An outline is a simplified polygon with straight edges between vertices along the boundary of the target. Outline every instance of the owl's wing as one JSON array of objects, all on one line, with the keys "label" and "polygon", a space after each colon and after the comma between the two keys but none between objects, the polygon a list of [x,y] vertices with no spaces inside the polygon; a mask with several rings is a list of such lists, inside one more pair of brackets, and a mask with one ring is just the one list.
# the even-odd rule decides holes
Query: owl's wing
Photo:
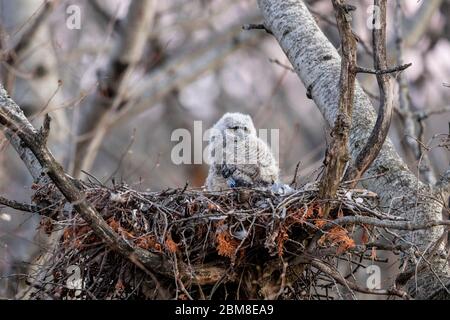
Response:
[{"label": "owl's wing", "polygon": [[248,140],[237,144],[237,148],[240,155],[237,157],[240,162],[233,164],[226,164],[222,170],[229,182],[230,187],[261,185],[266,186],[275,182],[278,181],[278,166],[269,147],[262,140],[255,136],[249,136]]}]

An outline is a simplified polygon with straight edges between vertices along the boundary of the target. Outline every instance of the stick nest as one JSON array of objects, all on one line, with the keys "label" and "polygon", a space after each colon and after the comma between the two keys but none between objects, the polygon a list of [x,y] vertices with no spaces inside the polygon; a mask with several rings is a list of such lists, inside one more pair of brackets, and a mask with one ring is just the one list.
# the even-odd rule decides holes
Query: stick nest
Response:
[{"label": "stick nest", "polygon": [[63,198],[57,196],[56,188],[51,185],[36,187],[34,203],[47,204],[46,218],[42,220],[41,227],[48,234],[58,234],[58,243],[46,266],[41,266],[28,280],[32,285],[31,298],[54,299],[145,299],[164,298],[187,299],[213,298],[218,299],[259,299],[263,298],[304,299],[332,298],[332,288],[337,284],[332,278],[308,264],[306,257],[319,250],[322,261],[333,267],[337,256],[348,255],[361,262],[367,249],[358,250],[374,236],[374,228],[363,226],[330,226],[333,220],[347,215],[362,215],[383,218],[383,214],[377,208],[377,195],[365,190],[340,190],[337,199],[332,201],[332,211],[328,218],[322,214],[323,201],[317,200],[317,184],[310,184],[288,195],[276,195],[269,190],[237,189],[220,192],[209,192],[192,189],[172,189],[159,192],[138,192],[125,185],[110,188],[92,183],[84,186],[84,193],[109,225],[119,236],[135,246],[149,251],[159,256],[166,262],[162,267],[167,269],[144,271],[101,241]]}]

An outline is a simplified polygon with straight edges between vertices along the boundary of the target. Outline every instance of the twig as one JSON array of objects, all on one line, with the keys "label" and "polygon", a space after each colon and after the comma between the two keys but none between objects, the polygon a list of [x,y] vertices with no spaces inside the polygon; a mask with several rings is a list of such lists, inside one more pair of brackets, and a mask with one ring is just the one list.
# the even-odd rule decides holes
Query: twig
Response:
[{"label": "twig", "polygon": [[[428,155],[422,151],[421,147],[414,141],[417,137],[417,126],[419,125],[422,132],[424,124],[421,122],[418,114],[412,110],[412,101],[409,93],[408,82],[405,76],[401,73],[396,76],[398,85],[399,105],[400,118],[404,127],[404,134],[406,137],[404,140],[405,151],[410,152],[416,161],[420,161],[419,168],[419,172],[427,183],[431,185],[435,183],[436,179],[433,170],[432,172]],[[404,18],[401,1],[398,1],[395,6],[395,20],[394,18],[395,27],[396,61],[399,65],[403,64],[403,43],[404,45],[403,24]],[[407,137],[409,136],[414,138],[412,139]]]},{"label": "twig", "polygon": [[[391,87],[390,76],[384,73],[377,74],[377,80],[380,92],[380,106],[378,116],[374,127],[370,135],[366,144],[358,154],[353,165],[348,168],[344,180],[357,180],[362,176],[379,154],[389,131],[391,120],[393,104],[392,85]],[[379,9],[379,17],[380,28],[373,26],[373,32],[374,62],[375,70],[388,70],[387,66],[386,45],[386,0],[374,0],[374,7]],[[355,181],[352,186],[356,185]]]},{"label": "twig", "polygon": [[55,5],[56,1],[52,0],[46,0],[39,12],[35,13],[36,15],[33,22],[27,29],[23,34],[20,39],[11,51],[10,51],[6,62],[11,65],[14,65],[18,56],[19,56],[28,48],[31,41],[40,28],[40,27],[46,20],[49,16],[53,9]]},{"label": "twig", "polygon": [[74,170],[73,174],[77,177],[80,173],[82,169],[89,171],[96,157],[98,150],[106,132],[104,127],[108,126],[108,111],[116,111],[123,102],[125,88],[125,84],[129,77],[131,72],[141,58],[144,51],[153,21],[155,11],[156,1],[152,0],[133,1],[130,5],[125,24],[120,35],[120,39],[117,48],[111,56],[107,68],[103,73],[103,77],[99,78],[99,85],[94,97],[89,100],[89,105],[83,108],[84,111],[78,124],[78,135],[86,137],[79,140],[76,147],[75,162]]},{"label": "twig", "polygon": [[1,85],[0,88],[0,123],[16,134],[22,142],[34,155],[42,168],[45,168],[45,174],[50,178],[67,200],[89,225],[97,236],[114,249],[130,260],[147,273],[149,268],[163,272],[160,268],[163,263],[161,257],[140,248],[134,247],[122,238],[117,235],[103,219],[92,205],[85,200],[85,196],[81,193],[73,182],[66,174],[61,166],[54,158],[40,138],[39,134],[27,120],[20,109],[8,95]]},{"label": "twig", "polygon": [[267,32],[269,34],[273,34],[272,31],[267,28],[262,24],[246,24],[242,26],[243,31],[244,30],[263,30]]},{"label": "twig", "polygon": [[407,63],[409,64],[404,64],[399,66],[393,67],[383,70],[375,70],[358,66],[356,68],[356,72],[359,73],[366,73],[371,74],[380,75],[397,72],[402,71],[406,69],[412,65],[412,63]]},{"label": "twig", "polygon": [[408,221],[404,221],[382,220],[381,219],[364,216],[347,216],[342,218],[339,218],[330,222],[321,230],[322,232],[331,228],[337,225],[343,226],[350,224],[359,224],[370,225],[378,227],[398,230],[413,231],[428,229],[437,226],[450,226],[450,220],[446,220],[428,221],[423,223],[419,223]]},{"label": "twig", "polygon": [[321,261],[317,259],[312,259],[311,264],[318,269],[328,275],[334,279],[340,284],[345,286],[352,290],[362,293],[380,295],[393,295],[398,296],[405,299],[410,299],[409,295],[405,292],[394,287],[387,289],[370,289],[361,287],[352,282],[346,280],[338,271]]},{"label": "twig", "polygon": [[35,205],[21,203],[17,201],[7,199],[1,196],[0,197],[0,204],[11,208],[17,210],[25,212],[35,213],[40,211],[40,207]]},{"label": "twig", "polygon": [[294,73],[295,73],[295,70],[291,67],[285,64],[281,63],[278,59],[274,59],[270,58],[269,61],[269,62],[274,63]]},{"label": "twig", "polygon": [[302,161],[299,161],[296,166],[295,169],[293,178],[290,184],[290,186],[292,186],[296,185],[297,181],[298,172],[301,162]]},{"label": "twig", "polygon": [[[338,27],[341,38],[342,55],[340,81],[340,92],[338,109],[338,113],[331,134],[332,140],[325,156],[325,168],[320,185],[319,192],[320,199],[333,199],[335,196],[349,158],[348,142],[351,123],[355,84],[356,73],[354,72],[356,65],[356,41],[351,28],[348,9],[341,0],[333,0],[333,5],[335,12]],[[324,206],[324,217],[327,217],[331,208],[329,202],[326,202]]]}]

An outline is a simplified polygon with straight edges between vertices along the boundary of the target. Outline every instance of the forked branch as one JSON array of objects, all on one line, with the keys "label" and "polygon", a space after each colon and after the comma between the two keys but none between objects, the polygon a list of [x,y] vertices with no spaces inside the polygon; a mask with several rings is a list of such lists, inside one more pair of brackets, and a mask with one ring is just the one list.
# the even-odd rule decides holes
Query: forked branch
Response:
[{"label": "forked branch", "polygon": [[[352,110],[355,86],[356,50],[356,41],[351,28],[351,12],[355,8],[347,6],[342,0],[333,0],[333,4],[334,8],[338,27],[341,38],[342,55],[340,81],[340,92],[338,109],[338,113],[331,134],[332,140],[325,156],[325,170],[320,184],[319,197],[323,199],[331,199],[335,197],[343,174],[350,156],[348,147],[349,141],[349,131],[351,126]],[[326,218],[330,210],[329,202],[326,202],[324,209]]]},{"label": "forked branch", "polygon": [[66,174],[61,166],[55,159],[45,144],[45,140],[41,135],[28,121],[19,107],[8,95],[2,86],[0,86],[0,124],[7,128],[14,135],[20,139],[22,145],[31,151],[39,164],[31,162],[27,165],[37,165],[42,170],[41,175],[47,175],[56,186],[62,194],[73,207],[89,225],[97,236],[112,248],[128,258],[140,268],[147,272],[149,268],[153,270],[168,270],[168,268],[161,268],[163,262],[160,256],[153,254],[149,252],[133,246],[117,235],[111,228],[102,218],[92,205],[86,201],[84,196],[77,187],[72,179]]},{"label": "forked branch", "polygon": [[388,73],[381,72],[381,70],[388,70],[386,51],[386,0],[374,0],[374,8],[378,8],[379,14],[378,16],[374,10],[373,31],[373,57],[375,70],[377,70],[376,75],[380,93],[380,104],[379,111],[375,126],[372,131],[366,144],[357,156],[353,166],[349,167],[343,180],[350,181],[352,186],[356,185],[358,181],[377,157],[387,136],[390,127],[393,105],[393,98],[392,93],[391,78]]}]

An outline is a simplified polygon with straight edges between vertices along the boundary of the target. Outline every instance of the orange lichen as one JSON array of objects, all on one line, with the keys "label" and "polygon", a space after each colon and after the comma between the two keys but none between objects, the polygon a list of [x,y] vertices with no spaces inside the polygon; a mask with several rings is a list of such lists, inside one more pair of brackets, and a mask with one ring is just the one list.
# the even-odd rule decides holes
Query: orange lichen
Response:
[{"label": "orange lichen", "polygon": [[217,247],[218,254],[222,256],[228,257],[234,260],[235,254],[239,244],[238,241],[232,238],[228,231],[223,231],[221,232],[220,232],[216,235]]},{"label": "orange lichen", "polygon": [[162,248],[161,244],[156,241],[154,236],[152,235],[145,235],[147,236],[142,236],[136,239],[135,242],[136,246],[137,246],[143,249],[150,250],[148,249],[153,249],[159,252],[162,252]]},{"label": "orange lichen", "polygon": [[170,235],[169,234],[166,238],[166,240],[165,244],[169,252],[174,253],[178,251],[178,247],[177,243],[175,243]]},{"label": "orange lichen", "polygon": [[289,239],[288,233],[285,229],[281,229],[277,237],[277,241],[278,255],[280,257],[282,257],[284,252],[284,245],[285,241]]},{"label": "orange lichen", "polygon": [[338,247],[337,253],[340,254],[354,247],[355,247],[355,243],[353,239],[349,237],[347,229],[337,226],[331,229],[319,239],[318,244],[321,245],[328,243],[332,245],[337,245]]}]

